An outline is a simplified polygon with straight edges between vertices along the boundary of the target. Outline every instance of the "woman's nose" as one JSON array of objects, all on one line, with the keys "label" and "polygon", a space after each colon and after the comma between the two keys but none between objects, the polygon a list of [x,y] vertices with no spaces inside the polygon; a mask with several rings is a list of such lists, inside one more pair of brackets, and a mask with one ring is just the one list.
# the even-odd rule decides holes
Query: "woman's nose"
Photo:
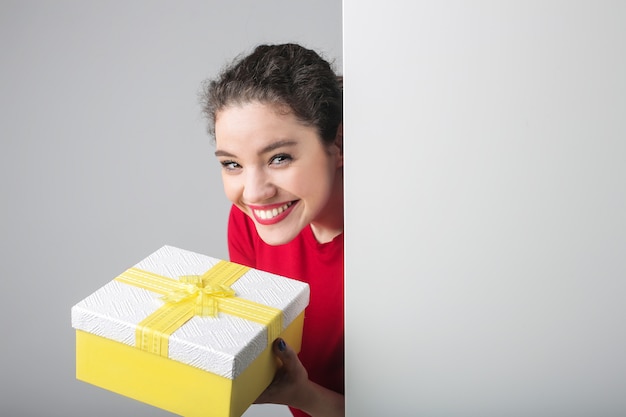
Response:
[{"label": "woman's nose", "polygon": [[275,188],[267,174],[263,170],[255,169],[254,170],[250,170],[245,173],[246,176],[244,185],[243,196],[244,201],[251,203],[260,203],[265,201],[274,196],[275,192]]}]

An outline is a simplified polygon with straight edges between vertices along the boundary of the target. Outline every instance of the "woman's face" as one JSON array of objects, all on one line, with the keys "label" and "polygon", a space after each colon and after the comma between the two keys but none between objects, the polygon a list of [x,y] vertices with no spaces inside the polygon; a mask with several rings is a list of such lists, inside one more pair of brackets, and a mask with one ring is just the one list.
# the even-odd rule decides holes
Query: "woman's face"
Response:
[{"label": "woman's face", "polygon": [[341,179],[337,174],[343,163],[340,144],[328,145],[323,144],[315,127],[303,125],[291,112],[280,112],[280,107],[256,102],[230,106],[218,112],[215,123],[216,155],[221,165],[224,188],[227,198],[253,219],[260,237],[268,244],[275,245],[287,243],[297,236],[303,228],[312,223],[324,224],[330,217],[343,216],[342,210],[332,207],[332,195]]}]

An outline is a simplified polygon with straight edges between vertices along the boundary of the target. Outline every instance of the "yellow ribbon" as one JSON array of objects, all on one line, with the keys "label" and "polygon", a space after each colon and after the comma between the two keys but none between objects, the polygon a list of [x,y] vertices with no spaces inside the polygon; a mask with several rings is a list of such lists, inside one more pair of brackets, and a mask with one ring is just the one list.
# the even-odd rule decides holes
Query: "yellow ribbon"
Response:
[{"label": "yellow ribbon", "polygon": [[172,333],[195,315],[206,317],[214,317],[219,312],[233,315],[265,325],[268,331],[268,346],[282,331],[282,310],[237,297],[230,286],[248,271],[249,267],[229,262],[221,261],[202,275],[183,276],[176,280],[136,268],[130,268],[114,280],[162,294],[163,305],[139,323],[136,332],[136,348],[168,357],[168,338]]}]

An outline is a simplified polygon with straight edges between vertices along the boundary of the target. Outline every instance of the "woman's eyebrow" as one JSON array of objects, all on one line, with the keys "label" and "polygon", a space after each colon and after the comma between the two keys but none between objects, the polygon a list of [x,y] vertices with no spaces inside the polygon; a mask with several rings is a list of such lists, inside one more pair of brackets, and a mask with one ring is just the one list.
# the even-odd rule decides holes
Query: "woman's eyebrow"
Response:
[{"label": "woman's eyebrow", "polygon": [[[258,153],[259,155],[267,153],[283,147],[295,146],[298,143],[294,140],[279,140],[281,141],[274,142],[268,145],[261,149]],[[227,151],[219,149],[215,151],[215,157],[234,157],[237,156]]]},{"label": "woman's eyebrow", "polygon": [[281,140],[277,141],[270,144],[260,150],[259,154],[262,154],[270,152],[279,148],[284,147],[293,146],[297,144],[297,142],[293,140]]},{"label": "woman's eyebrow", "polygon": [[216,150],[215,152],[215,156],[218,157],[235,157],[235,155],[230,153],[226,151],[220,150]]}]

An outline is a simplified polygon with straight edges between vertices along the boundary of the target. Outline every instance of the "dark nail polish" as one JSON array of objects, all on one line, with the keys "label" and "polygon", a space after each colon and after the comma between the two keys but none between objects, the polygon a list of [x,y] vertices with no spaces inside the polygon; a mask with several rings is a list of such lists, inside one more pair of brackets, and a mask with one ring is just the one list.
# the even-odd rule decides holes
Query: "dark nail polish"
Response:
[{"label": "dark nail polish", "polygon": [[279,339],[278,342],[278,347],[279,351],[284,352],[286,348],[286,344],[284,340],[283,339]]}]

